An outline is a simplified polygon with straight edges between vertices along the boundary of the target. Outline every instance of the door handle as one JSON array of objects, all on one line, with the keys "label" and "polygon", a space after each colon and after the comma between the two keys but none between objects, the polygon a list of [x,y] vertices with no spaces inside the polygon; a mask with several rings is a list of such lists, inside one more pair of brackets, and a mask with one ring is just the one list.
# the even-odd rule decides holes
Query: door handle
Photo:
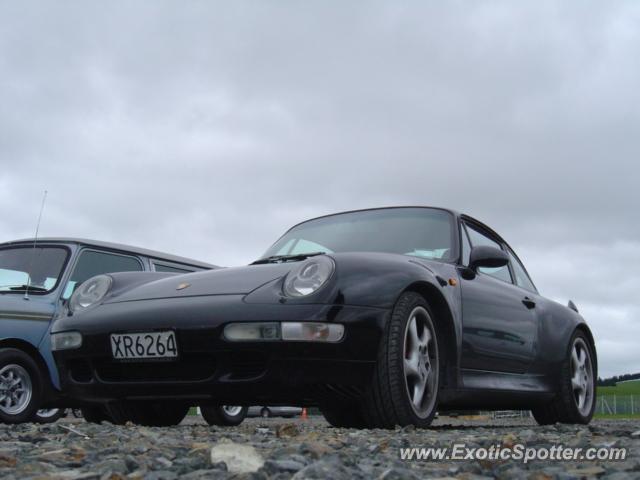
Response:
[{"label": "door handle", "polygon": [[532,309],[535,308],[536,304],[536,302],[529,297],[525,297],[522,301],[522,302],[528,309]]}]

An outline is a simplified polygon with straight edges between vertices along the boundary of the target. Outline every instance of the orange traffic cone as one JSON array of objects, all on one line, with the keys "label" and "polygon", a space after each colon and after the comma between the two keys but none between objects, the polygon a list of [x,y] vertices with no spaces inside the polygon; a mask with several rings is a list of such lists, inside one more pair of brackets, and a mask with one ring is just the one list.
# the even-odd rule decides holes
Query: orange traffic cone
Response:
[{"label": "orange traffic cone", "polygon": [[307,408],[303,408],[302,411],[301,416],[301,420],[308,420],[308,417]]}]

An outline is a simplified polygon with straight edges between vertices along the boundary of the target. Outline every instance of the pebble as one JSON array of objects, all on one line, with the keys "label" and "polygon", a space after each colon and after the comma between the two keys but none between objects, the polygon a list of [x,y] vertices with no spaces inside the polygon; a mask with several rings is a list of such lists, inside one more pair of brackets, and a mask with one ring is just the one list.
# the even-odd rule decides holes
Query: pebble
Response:
[{"label": "pebble", "polygon": [[239,444],[231,442],[221,442],[211,448],[211,460],[212,464],[222,463],[226,464],[229,472],[236,473],[249,473],[254,472],[261,468],[264,464],[264,460],[254,447],[249,445]]},{"label": "pebble", "polygon": [[264,465],[265,472],[266,471],[274,473],[283,472],[295,473],[301,470],[305,467],[305,464],[301,462],[293,460],[267,460]]},{"label": "pebble", "polygon": [[278,438],[289,437],[296,437],[299,433],[299,429],[297,425],[292,423],[285,424],[277,426],[276,434]]},{"label": "pebble", "polygon": [[571,469],[566,473],[580,477],[580,478],[597,476],[602,474],[606,472],[606,470],[599,466],[595,466],[591,467]]},{"label": "pebble", "polygon": [[[577,425],[553,425],[541,427],[527,419],[481,421],[443,417],[436,420],[432,429],[422,430],[408,427],[391,430],[357,430],[332,428],[316,416],[308,420],[250,419],[239,426],[230,428],[210,427],[196,417],[191,417],[178,427],[154,428],[105,424],[97,425],[65,420],[78,433],[52,425],[0,425],[0,478],[10,480],[53,478],[64,480],[174,480],[179,479],[266,480],[361,479],[394,480],[423,478],[469,480],[497,479],[502,480],[570,480],[584,478],[615,480],[640,477],[640,452],[638,448],[640,420],[596,420],[588,427]],[[627,460],[612,462],[565,462],[533,461],[526,464],[514,461],[401,461],[399,455],[400,447],[449,447],[457,443],[466,443],[467,447],[512,446],[521,442],[536,447],[558,444],[601,447],[628,448]]]}]

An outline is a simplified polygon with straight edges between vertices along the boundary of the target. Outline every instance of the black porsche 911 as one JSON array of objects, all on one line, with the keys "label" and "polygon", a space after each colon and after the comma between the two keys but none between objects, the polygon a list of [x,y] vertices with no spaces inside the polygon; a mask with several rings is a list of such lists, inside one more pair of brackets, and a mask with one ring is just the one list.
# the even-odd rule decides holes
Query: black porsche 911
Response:
[{"label": "black porsche 911", "polygon": [[332,426],[387,429],[399,425],[429,426],[437,409],[531,409],[538,423],[589,423],[594,411],[597,362],[593,336],[572,302],[566,307],[541,296],[515,253],[497,233],[474,218],[441,208],[397,207],[347,212],[309,220],[290,229],[258,260],[248,266],[178,275],[145,272],[102,275],[88,280],[75,291],[64,313],[52,327],[51,343],[66,392],[77,402],[82,402],[87,420],[163,425],[179,424],[191,405],[200,405],[205,419],[213,424],[233,424],[222,406],[277,405],[318,406]]}]

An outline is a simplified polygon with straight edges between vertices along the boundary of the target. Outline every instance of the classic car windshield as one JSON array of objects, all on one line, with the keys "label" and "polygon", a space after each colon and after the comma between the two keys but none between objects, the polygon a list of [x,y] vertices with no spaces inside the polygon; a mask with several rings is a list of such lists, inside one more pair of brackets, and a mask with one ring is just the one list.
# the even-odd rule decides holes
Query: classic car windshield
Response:
[{"label": "classic car windshield", "polygon": [[385,209],[361,211],[329,216],[306,222],[293,228],[282,237],[264,254],[263,258],[280,255],[301,255],[306,253],[359,252],[381,252],[402,254],[431,259],[448,260],[453,259],[453,218],[451,214],[442,210],[426,208],[390,208]]},{"label": "classic car windshield", "polygon": [[26,284],[33,293],[42,292],[47,292],[54,288],[63,271],[68,252],[65,248],[57,247],[34,247],[20,247],[0,249],[0,293],[17,292],[24,293]]}]

